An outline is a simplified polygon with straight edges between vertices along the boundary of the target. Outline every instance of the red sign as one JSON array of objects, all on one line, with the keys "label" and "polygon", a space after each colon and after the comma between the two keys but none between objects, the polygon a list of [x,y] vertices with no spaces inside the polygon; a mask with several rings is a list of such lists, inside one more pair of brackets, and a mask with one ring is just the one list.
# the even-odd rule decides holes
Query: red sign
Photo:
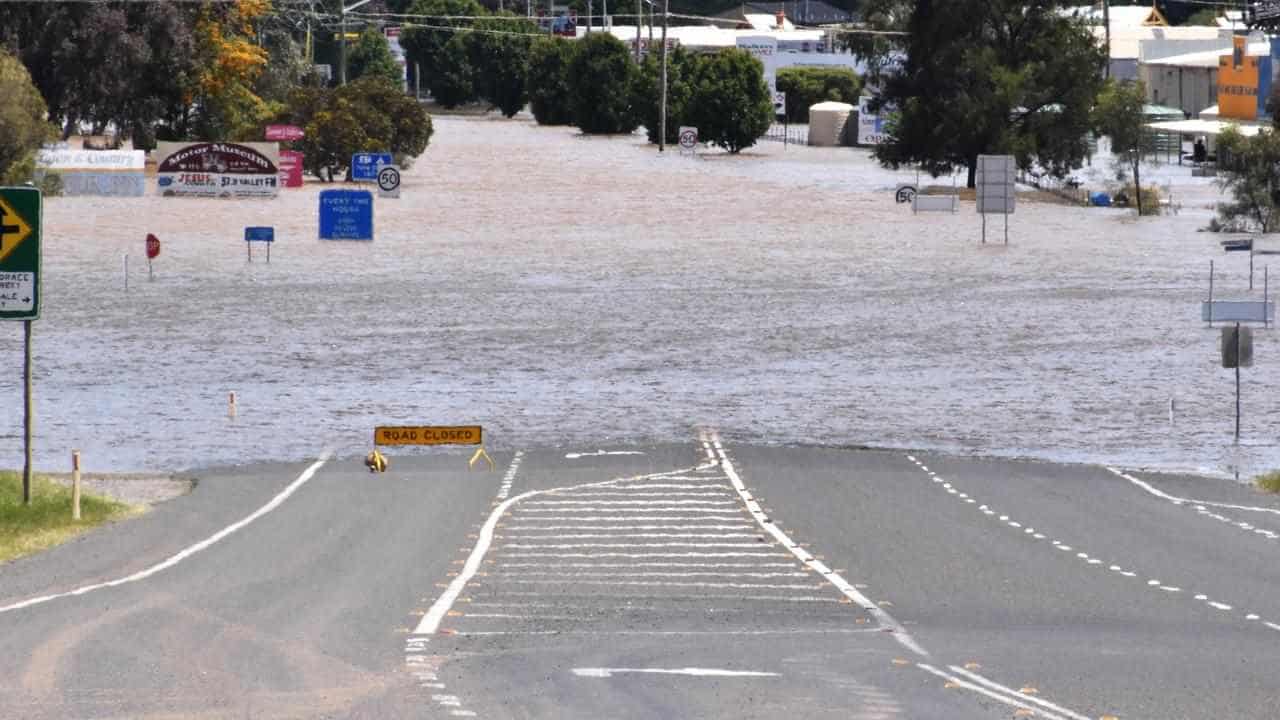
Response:
[{"label": "red sign", "polygon": [[148,259],[154,259],[160,255],[161,248],[161,244],[158,238],[153,234],[148,234],[146,237],[146,254]]},{"label": "red sign", "polygon": [[303,169],[304,153],[293,151],[282,150],[279,154],[279,181],[285,188],[297,188],[303,186]]},{"label": "red sign", "polygon": [[304,130],[299,127],[291,125],[267,125],[265,132],[265,139],[269,141],[293,141],[303,139],[305,136]]}]

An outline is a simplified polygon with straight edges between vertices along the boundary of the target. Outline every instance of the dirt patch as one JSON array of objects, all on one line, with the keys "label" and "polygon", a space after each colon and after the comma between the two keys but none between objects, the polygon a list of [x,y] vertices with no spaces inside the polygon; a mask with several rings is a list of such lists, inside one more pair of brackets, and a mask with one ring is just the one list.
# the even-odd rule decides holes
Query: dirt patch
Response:
[{"label": "dirt patch", "polygon": [[[195,481],[191,479],[159,474],[138,474],[116,473],[90,474],[84,473],[82,477],[82,487],[84,491],[133,505],[152,506],[184,495],[194,489]],[[67,473],[47,475],[50,480],[69,487],[72,483],[71,475]]]}]

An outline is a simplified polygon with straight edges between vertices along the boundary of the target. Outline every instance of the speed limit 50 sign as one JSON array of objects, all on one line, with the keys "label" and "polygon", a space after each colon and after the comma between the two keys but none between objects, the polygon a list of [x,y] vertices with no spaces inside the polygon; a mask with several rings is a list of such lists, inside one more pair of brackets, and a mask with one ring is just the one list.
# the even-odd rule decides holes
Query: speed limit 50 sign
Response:
[{"label": "speed limit 50 sign", "polygon": [[384,165],[379,168],[377,175],[377,182],[379,189],[379,197],[388,198],[398,198],[401,179],[401,174],[399,168],[394,165]]},{"label": "speed limit 50 sign", "polygon": [[678,141],[682,153],[694,153],[698,140],[698,130],[696,127],[682,126],[679,129]]}]

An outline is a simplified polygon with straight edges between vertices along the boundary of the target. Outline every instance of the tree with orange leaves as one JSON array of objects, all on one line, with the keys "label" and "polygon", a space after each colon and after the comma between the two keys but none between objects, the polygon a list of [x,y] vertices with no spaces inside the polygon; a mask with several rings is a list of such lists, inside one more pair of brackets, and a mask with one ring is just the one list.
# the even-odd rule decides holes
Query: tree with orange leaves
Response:
[{"label": "tree with orange leaves", "polygon": [[255,22],[271,11],[271,0],[238,0],[227,4],[207,4],[202,7],[195,28],[197,62],[189,93],[189,99],[194,109],[194,134],[202,139],[249,139],[255,136],[263,120],[280,110],[254,93],[253,86],[268,62],[268,52],[258,44]]}]

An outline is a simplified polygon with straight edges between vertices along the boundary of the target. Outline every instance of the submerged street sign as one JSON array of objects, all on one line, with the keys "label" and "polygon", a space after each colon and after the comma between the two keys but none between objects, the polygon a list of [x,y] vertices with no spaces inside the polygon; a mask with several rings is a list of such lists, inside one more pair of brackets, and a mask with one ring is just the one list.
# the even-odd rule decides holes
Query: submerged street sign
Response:
[{"label": "submerged street sign", "polygon": [[1208,322],[1252,322],[1269,323],[1274,320],[1275,312],[1275,304],[1271,302],[1257,301],[1201,301],[1202,320]]},{"label": "submerged street sign", "polygon": [[351,168],[351,180],[357,182],[377,182],[380,167],[394,164],[394,159],[390,153],[357,153],[352,155]]},{"label": "submerged street sign", "polygon": [[319,200],[319,235],[321,240],[358,240],[371,241],[373,237],[373,203],[372,194],[366,190],[335,190],[322,190]]},{"label": "submerged street sign", "polygon": [[375,445],[431,445],[460,444],[477,445],[482,443],[482,426],[380,426],[375,428],[374,439]]},{"label": "submerged street sign", "polygon": [[39,315],[39,294],[41,219],[41,192],[34,188],[0,188],[0,320],[36,320]]}]

